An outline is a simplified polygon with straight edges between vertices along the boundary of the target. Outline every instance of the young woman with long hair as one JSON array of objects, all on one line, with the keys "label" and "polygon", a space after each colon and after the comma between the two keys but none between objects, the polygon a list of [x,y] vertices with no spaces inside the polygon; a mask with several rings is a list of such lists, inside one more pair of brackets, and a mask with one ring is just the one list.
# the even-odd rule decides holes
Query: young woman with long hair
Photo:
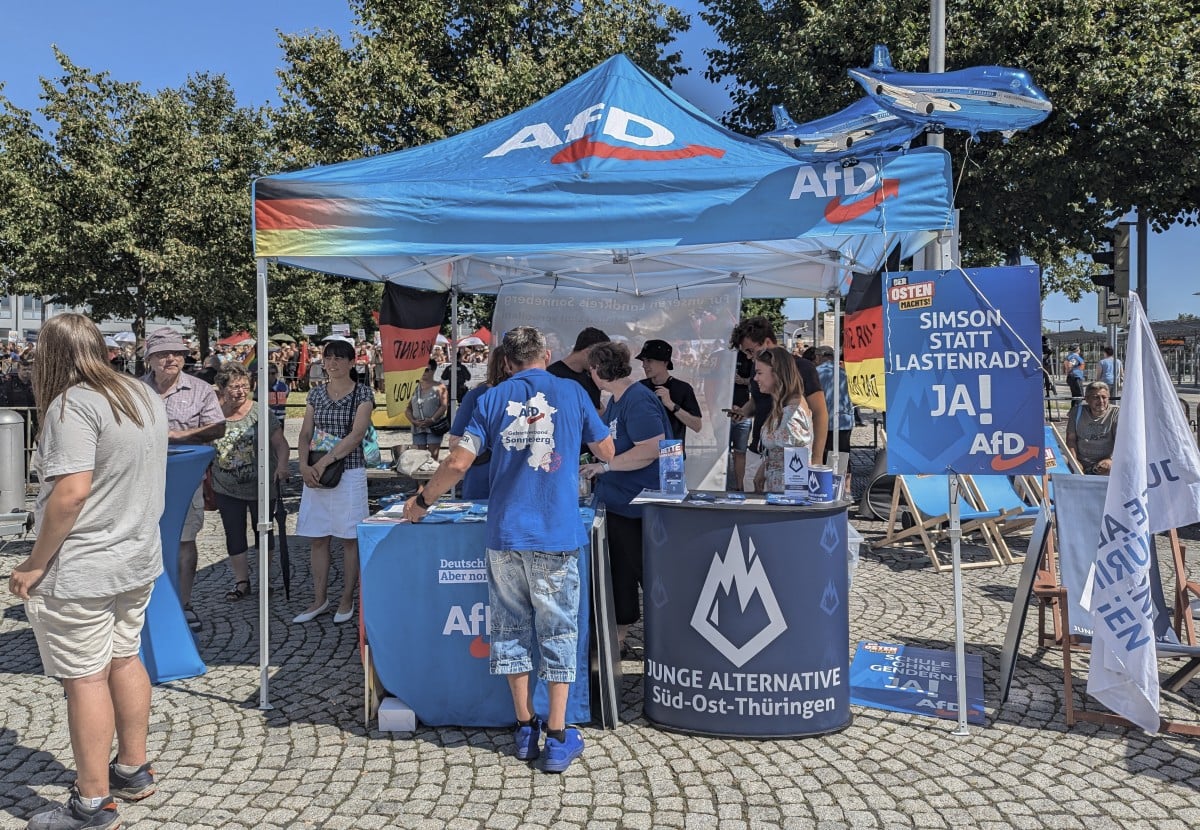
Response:
[{"label": "young woman with long hair", "polygon": [[[156,785],[145,753],[151,695],[148,675],[138,656],[141,631],[154,582],[163,569],[159,523],[165,500],[168,418],[162,401],[144,384],[112,369],[104,340],[94,323],[83,315],[70,313],[51,317],[41,329],[32,378],[41,427],[35,456],[41,485],[36,508],[37,538],[30,556],[13,570],[9,591],[24,601],[46,674],[61,680],[67,695],[68,724],[78,775],[67,802],[33,817],[28,827],[114,827],[120,822],[112,796],[136,801],[153,793]],[[119,742],[116,760],[109,762],[113,733]]]},{"label": "young woman with long hair", "polygon": [[784,448],[788,446],[811,446],[813,436],[812,417],[805,399],[805,390],[793,356],[780,346],[762,350],[756,358],[755,379],[761,391],[771,394],[772,406],[762,428],[760,440],[763,450],[763,462],[755,476],[754,489],[758,492],[783,492]]}]

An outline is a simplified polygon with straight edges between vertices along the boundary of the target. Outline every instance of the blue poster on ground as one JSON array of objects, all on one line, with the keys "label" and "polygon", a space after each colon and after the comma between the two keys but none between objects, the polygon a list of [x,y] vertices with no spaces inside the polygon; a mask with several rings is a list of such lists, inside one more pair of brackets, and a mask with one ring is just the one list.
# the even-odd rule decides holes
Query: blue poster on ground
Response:
[{"label": "blue poster on ground", "polygon": [[883,303],[889,474],[1025,475],[1043,473],[1042,367],[1040,353],[1040,285],[1037,267],[1007,267],[1003,268],[908,272],[885,275]]},{"label": "blue poster on ground", "polygon": [[[937,650],[897,644],[867,641],[859,643],[850,668],[851,703],[892,711],[916,714],[947,719],[957,719],[957,677],[954,654],[948,650]],[[978,655],[966,654],[968,723],[985,726],[982,658]]]}]

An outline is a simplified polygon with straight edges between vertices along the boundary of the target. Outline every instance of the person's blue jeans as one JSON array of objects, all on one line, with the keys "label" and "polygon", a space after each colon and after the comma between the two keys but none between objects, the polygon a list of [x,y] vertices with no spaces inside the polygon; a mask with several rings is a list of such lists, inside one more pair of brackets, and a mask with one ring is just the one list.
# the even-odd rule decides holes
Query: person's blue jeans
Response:
[{"label": "person's blue jeans", "polygon": [[488,549],[488,576],[490,611],[491,649],[489,669],[492,674],[506,675],[530,672],[533,667],[532,657],[535,636],[540,658],[538,677],[548,682],[575,682],[580,586],[577,550],[557,552],[501,550]]},{"label": "person's blue jeans", "polygon": [[752,420],[747,417],[739,421],[733,421],[730,425],[730,445],[733,452],[744,454],[746,452],[751,432],[752,424]]}]

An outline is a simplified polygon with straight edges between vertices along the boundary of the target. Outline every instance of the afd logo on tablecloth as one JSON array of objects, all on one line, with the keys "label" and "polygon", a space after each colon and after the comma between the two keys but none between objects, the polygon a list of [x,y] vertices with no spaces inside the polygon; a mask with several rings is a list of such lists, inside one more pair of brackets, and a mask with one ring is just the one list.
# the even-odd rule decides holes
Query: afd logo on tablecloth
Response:
[{"label": "afd logo on tablecloth", "polygon": [[482,602],[476,602],[468,609],[458,605],[450,606],[441,635],[448,637],[471,637],[468,649],[471,656],[477,658],[487,658],[490,653],[490,647],[484,636],[490,631],[490,607]]},{"label": "afd logo on tablecloth", "polygon": [[748,541],[748,551],[744,553],[737,526],[734,526],[724,558],[716,551],[691,619],[691,626],[736,667],[742,667],[786,631],[788,627],[760,558],[756,557],[753,539]]}]

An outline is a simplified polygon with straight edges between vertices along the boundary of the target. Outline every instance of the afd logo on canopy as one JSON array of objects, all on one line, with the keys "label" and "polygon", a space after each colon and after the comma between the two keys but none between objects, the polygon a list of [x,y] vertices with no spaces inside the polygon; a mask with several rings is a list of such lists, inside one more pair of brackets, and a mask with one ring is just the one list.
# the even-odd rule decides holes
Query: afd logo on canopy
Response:
[{"label": "afd logo on canopy", "polygon": [[786,631],[788,626],[761,561],[756,555],[753,539],[748,541],[748,549],[745,553],[735,524],[724,558],[718,550],[714,555],[691,619],[691,626],[711,645],[735,666],[741,668]]},{"label": "afd logo on canopy", "polygon": [[649,118],[613,105],[596,103],[579,112],[566,126],[562,136],[549,123],[543,122],[523,126],[510,138],[484,156],[488,158],[503,157],[516,150],[562,148],[551,157],[551,164],[561,164],[576,162],[586,158],[609,158],[631,161],[662,161],[708,156],[719,159],[726,153],[723,149],[696,144],[672,146],[676,140],[675,134],[666,126]]}]

